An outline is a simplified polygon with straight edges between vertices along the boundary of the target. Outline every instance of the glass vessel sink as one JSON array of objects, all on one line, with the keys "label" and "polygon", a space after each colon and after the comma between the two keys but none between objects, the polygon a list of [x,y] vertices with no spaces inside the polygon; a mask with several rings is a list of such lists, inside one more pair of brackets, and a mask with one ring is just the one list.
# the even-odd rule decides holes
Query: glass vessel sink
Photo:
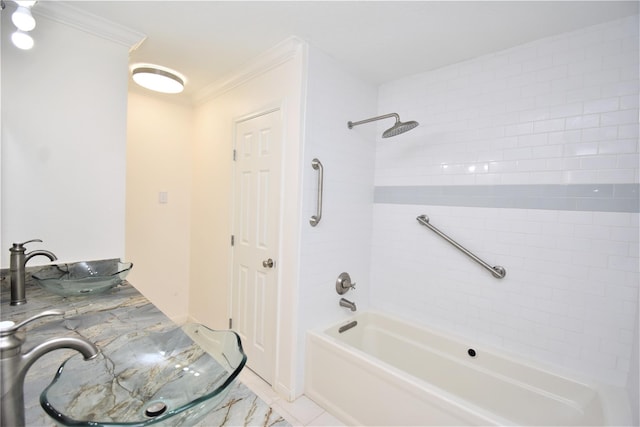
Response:
[{"label": "glass vessel sink", "polygon": [[127,335],[121,336],[107,345],[95,359],[86,361],[80,355],[70,357],[59,368],[52,382],[40,395],[41,406],[57,423],[68,426],[126,426],[164,425],[169,426],[192,425],[222,402],[230,385],[246,364],[246,356],[242,349],[239,336],[233,331],[215,331],[198,324],[189,324],[166,332],[153,333],[133,340]]},{"label": "glass vessel sink", "polygon": [[62,296],[78,296],[103,293],[120,284],[132,269],[133,264],[129,262],[122,262],[118,259],[71,263],[47,266],[32,275],[36,282],[49,291]]}]

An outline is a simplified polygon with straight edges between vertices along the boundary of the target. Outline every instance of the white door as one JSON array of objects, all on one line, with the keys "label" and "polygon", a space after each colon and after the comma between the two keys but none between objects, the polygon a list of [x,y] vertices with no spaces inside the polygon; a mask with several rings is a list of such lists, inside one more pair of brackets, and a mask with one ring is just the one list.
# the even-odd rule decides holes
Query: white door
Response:
[{"label": "white door", "polygon": [[277,277],[279,240],[281,145],[281,111],[277,110],[236,123],[235,135],[234,218],[233,272],[232,285],[232,310],[233,328],[241,337],[244,350],[247,355],[247,366],[269,383],[273,382],[275,363]]}]

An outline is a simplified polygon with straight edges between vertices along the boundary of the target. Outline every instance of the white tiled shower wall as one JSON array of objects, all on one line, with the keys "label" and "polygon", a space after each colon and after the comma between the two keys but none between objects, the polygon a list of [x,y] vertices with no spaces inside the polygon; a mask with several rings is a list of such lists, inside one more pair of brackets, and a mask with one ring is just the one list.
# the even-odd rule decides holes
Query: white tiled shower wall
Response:
[{"label": "white tiled shower wall", "polygon": [[[298,311],[297,326],[299,334],[297,350],[299,363],[297,367],[298,389],[303,390],[305,334],[308,329],[326,327],[351,315],[349,310],[339,306],[340,295],[335,291],[335,282],[341,272],[348,272],[358,288],[344,296],[355,302],[359,310],[366,310],[368,306],[371,234],[375,148],[373,141],[373,129],[365,129],[365,134],[347,129],[347,122],[375,115],[377,91],[375,86],[367,84],[346,71],[340,63],[315,47],[308,46],[307,119],[305,123],[305,144],[303,166],[305,200],[301,230],[300,261],[300,279],[298,289]],[[317,214],[318,172],[312,169],[311,162],[316,157],[324,165],[322,220],[313,228],[307,219]]]},{"label": "white tiled shower wall", "polygon": [[590,183],[623,183],[638,182],[637,140],[638,134],[638,16],[531,43],[390,83],[381,87],[379,97],[380,112],[397,111],[404,120],[418,120],[421,126],[397,140],[379,145],[376,166],[376,185],[426,185]]},{"label": "white tiled shower wall", "polygon": [[[374,207],[371,306],[467,337],[472,345],[490,345],[624,387],[627,382],[636,335],[638,300],[638,213],[577,210],[531,209],[375,203]],[[379,113],[398,112],[404,120],[418,120],[421,126],[406,134],[377,144],[375,186],[420,186],[638,183],[638,15],[545,39],[383,85],[379,94]],[[417,215],[428,214],[433,224],[494,265],[503,265],[507,271],[506,279],[496,279],[415,220]]]}]

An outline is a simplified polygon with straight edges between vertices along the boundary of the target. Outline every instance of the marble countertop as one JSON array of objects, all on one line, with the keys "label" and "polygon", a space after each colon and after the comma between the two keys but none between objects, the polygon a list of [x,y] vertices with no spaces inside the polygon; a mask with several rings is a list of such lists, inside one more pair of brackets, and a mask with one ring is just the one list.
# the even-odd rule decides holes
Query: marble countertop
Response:
[{"label": "marble countertop", "polygon": [[[151,333],[171,330],[177,326],[133,287],[127,282],[102,295],[93,295],[89,297],[62,297],[50,293],[30,281],[27,282],[26,294],[27,304],[10,306],[10,288],[7,278],[3,277],[0,290],[0,320],[11,320],[17,323],[43,311],[53,309],[64,311],[64,316],[50,316],[30,323],[22,329],[27,332],[27,339],[23,346],[23,353],[46,339],[63,336],[82,336],[100,347],[123,335],[127,335],[135,339]],[[225,399],[196,425],[198,426],[291,426],[284,419],[243,384],[235,379]],[[54,426],[58,425],[44,412],[39,403],[39,394],[51,381],[58,367],[69,357],[77,353],[73,350],[61,349],[50,352],[37,360],[27,373],[24,389],[26,426]]]}]

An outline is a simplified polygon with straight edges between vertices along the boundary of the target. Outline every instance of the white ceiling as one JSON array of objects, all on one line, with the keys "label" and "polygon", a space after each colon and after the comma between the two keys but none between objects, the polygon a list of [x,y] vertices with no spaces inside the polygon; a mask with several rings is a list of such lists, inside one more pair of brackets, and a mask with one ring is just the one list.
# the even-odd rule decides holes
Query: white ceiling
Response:
[{"label": "white ceiling", "polygon": [[548,36],[638,13],[638,1],[332,1],[74,1],[72,6],[146,34],[148,38],[130,57],[131,63],[143,62],[157,64],[172,68],[186,75],[188,83],[182,97],[191,98],[201,89],[228,75],[268,49],[292,35],[298,36],[331,55],[364,80],[377,85],[409,75],[437,68]]}]

